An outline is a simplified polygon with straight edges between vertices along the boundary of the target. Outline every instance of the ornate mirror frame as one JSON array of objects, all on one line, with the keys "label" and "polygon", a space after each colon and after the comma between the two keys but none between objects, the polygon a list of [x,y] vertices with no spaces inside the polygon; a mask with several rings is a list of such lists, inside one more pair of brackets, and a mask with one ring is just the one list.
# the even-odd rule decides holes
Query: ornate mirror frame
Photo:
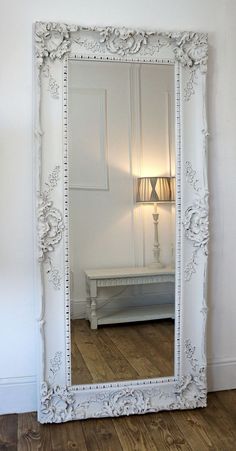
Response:
[{"label": "ornate mirror frame", "polygon": [[[191,32],[157,32],[108,27],[97,27],[89,28],[59,23],[46,23],[36,22],[34,29],[35,73],[35,140],[37,208],[37,273],[39,340],[39,350],[40,360],[38,376],[38,418],[41,423],[66,421],[87,418],[139,414],[175,409],[186,409],[205,406],[207,393],[206,380],[206,352],[205,348],[207,257],[208,233],[207,130],[205,96],[208,47],[206,34]],[[70,300],[68,234],[68,161],[67,132],[68,112],[67,103],[68,61],[68,59],[150,63],[157,64],[173,64],[175,68],[176,122],[176,278],[175,373],[173,377],[77,386],[71,386],[70,347]]]}]

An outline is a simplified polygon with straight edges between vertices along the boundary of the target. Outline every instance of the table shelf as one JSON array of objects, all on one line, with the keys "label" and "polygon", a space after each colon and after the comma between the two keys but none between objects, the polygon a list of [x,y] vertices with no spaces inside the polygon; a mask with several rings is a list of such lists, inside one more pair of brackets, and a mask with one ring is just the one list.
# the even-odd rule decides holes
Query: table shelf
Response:
[{"label": "table shelf", "polygon": [[170,304],[161,304],[149,305],[134,307],[126,307],[122,308],[110,313],[103,314],[102,309],[98,311],[97,316],[97,321],[98,325],[112,324],[133,322],[146,321],[160,319],[170,318],[175,319],[175,307],[174,303]]},{"label": "table shelf", "polygon": [[141,285],[161,283],[175,283],[175,271],[170,267],[158,269],[143,267],[129,267],[127,268],[93,269],[89,269],[85,271],[87,285],[88,303],[88,317],[92,329],[97,329],[98,325],[150,320],[168,318],[174,318],[174,304],[163,304],[147,305],[136,307],[117,308],[113,313],[106,313],[101,309],[97,309],[97,303],[98,289],[107,287]]}]

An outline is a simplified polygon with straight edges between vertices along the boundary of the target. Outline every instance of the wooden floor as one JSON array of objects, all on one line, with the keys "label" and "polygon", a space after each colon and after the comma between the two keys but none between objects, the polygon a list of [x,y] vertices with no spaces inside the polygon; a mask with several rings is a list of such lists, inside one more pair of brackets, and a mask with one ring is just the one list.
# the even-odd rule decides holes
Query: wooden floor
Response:
[{"label": "wooden floor", "polygon": [[172,320],[166,320],[127,324],[102,326],[95,330],[91,330],[88,321],[84,320],[73,320],[71,325],[72,347],[72,384],[78,384],[93,383],[135,379],[151,378],[174,375],[174,324]]},{"label": "wooden floor", "polygon": [[0,416],[0,450],[17,451],[32,451],[36,450],[47,451],[53,450],[62,451],[72,450],[87,451],[161,451],[170,450],[203,451],[209,450],[220,451],[236,450],[236,390],[208,394],[208,408],[187,411],[163,412],[138,416],[123,417],[112,419],[97,419],[78,421],[56,425],[41,425],[36,422],[36,413]]}]

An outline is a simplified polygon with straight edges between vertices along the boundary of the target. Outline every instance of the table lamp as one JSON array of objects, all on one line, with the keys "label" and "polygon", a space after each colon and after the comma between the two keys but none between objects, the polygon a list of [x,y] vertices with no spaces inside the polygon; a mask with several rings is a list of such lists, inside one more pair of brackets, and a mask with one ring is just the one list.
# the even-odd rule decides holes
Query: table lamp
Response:
[{"label": "table lamp", "polygon": [[157,268],[163,268],[163,265],[160,261],[160,245],[159,241],[158,232],[159,215],[157,212],[157,203],[170,203],[175,201],[175,177],[138,177],[137,180],[137,184],[136,203],[153,203],[154,205],[153,221],[154,225],[154,241],[153,250],[154,262],[150,266]]}]

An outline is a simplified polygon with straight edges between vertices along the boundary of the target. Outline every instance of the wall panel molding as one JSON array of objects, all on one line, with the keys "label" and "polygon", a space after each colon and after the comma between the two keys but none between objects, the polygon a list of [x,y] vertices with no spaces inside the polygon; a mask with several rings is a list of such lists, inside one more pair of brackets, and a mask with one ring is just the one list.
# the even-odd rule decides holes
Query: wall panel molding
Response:
[{"label": "wall panel molding", "polygon": [[[71,99],[72,108],[75,109],[77,105],[73,104],[76,98],[79,109],[75,111],[79,117],[78,125],[70,128],[76,130],[79,128],[82,137],[78,136],[78,144],[81,155],[77,157],[77,167],[83,166],[83,170],[75,174],[72,166],[71,175],[70,189],[91,190],[109,190],[107,138],[107,94],[106,89],[90,88],[79,88],[75,86],[71,86],[68,93],[72,92]],[[70,140],[74,155],[75,157],[76,140],[70,131]],[[86,104],[88,104],[87,110],[91,110],[92,105],[93,116],[86,117]],[[86,174],[86,164],[83,163],[89,159],[88,170]],[[87,134],[87,126],[91,128]],[[85,130],[86,136],[83,136],[83,130]],[[84,126],[80,127],[79,120]],[[90,141],[86,140],[89,135]],[[73,116],[71,113],[71,118],[73,122]],[[92,158],[93,154],[97,158]],[[83,108],[80,108],[81,103]]]}]

